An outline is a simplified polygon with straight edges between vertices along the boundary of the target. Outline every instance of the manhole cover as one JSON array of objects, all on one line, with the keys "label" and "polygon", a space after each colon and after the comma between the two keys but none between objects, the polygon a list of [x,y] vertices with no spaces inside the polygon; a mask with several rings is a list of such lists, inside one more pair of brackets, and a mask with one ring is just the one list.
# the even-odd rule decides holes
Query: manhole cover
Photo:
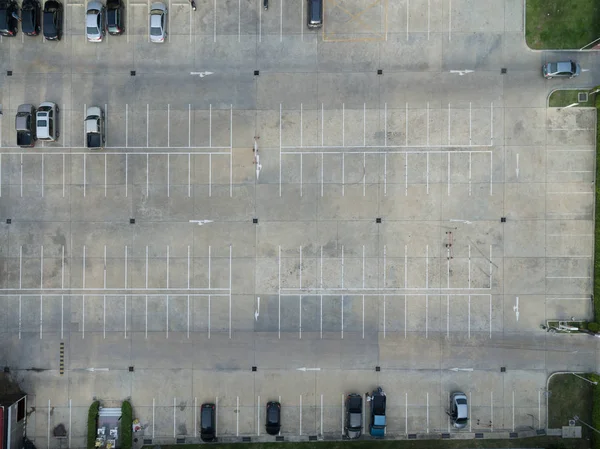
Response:
[{"label": "manhole cover", "polygon": [[580,103],[587,102],[588,100],[588,93],[586,92],[579,92],[578,95],[578,102]]}]

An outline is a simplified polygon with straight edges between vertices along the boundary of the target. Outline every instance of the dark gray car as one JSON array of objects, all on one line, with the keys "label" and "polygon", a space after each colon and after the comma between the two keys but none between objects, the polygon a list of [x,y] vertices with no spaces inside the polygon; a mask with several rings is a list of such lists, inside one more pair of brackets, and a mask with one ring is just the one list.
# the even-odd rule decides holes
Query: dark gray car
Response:
[{"label": "dark gray car", "polygon": [[362,424],[363,420],[362,407],[362,396],[358,394],[349,394],[346,399],[346,417],[345,428],[346,436],[351,439],[356,439],[360,437],[362,432]]}]

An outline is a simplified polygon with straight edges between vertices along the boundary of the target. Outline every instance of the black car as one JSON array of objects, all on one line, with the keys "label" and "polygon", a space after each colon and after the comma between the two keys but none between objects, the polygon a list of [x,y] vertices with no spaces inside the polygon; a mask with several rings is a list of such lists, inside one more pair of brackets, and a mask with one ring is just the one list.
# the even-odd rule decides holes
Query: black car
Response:
[{"label": "black car", "polygon": [[201,406],[200,418],[201,438],[204,442],[210,442],[215,440],[215,405],[211,403],[206,403]]},{"label": "black car", "polygon": [[17,35],[18,31],[18,23],[19,19],[18,12],[18,4],[14,1],[0,1],[0,35],[7,36],[13,36]]},{"label": "black car", "polygon": [[62,36],[63,9],[63,5],[59,2],[55,0],[47,0],[44,5],[43,18],[43,33],[45,38],[49,40],[60,40]]},{"label": "black car", "polygon": [[23,33],[29,36],[37,36],[41,29],[40,21],[41,13],[41,8],[40,4],[38,0],[23,0],[21,11],[21,25]]},{"label": "black car", "polygon": [[266,432],[271,435],[276,435],[280,432],[281,426],[281,406],[279,402],[273,401],[267,402],[266,411]]},{"label": "black car", "polygon": [[107,4],[106,21],[106,25],[108,33],[112,35],[120,35],[125,31],[123,23],[124,21],[123,17],[124,11],[122,0],[108,0]]}]

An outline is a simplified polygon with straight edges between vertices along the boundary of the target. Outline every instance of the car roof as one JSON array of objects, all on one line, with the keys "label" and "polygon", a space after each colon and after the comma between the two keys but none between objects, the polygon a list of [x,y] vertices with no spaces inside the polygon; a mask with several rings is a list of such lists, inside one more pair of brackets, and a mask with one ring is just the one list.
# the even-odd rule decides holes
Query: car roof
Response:
[{"label": "car roof", "polygon": [[569,61],[563,61],[561,62],[557,62],[557,71],[562,72],[571,72],[571,62]]}]

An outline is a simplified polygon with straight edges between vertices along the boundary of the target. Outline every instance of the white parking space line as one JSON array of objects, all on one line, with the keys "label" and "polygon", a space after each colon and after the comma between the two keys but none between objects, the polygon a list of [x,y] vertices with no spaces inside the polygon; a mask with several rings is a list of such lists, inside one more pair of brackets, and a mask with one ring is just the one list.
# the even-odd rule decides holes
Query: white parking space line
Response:
[{"label": "white parking space line", "polygon": [[125,157],[125,197],[128,197],[128,155],[126,152]]},{"label": "white parking space line", "polygon": [[52,400],[48,399],[47,424],[47,448],[50,449],[50,435],[51,417],[51,411],[52,413],[51,405],[51,401]]},{"label": "white parking space line", "polygon": [[170,104],[167,104],[167,147],[170,147]]},{"label": "white parking space line", "polygon": [[85,296],[87,295],[82,295],[82,339],[86,338],[85,337]]},{"label": "white parking space line", "polygon": [[169,335],[169,295],[167,295],[166,298],[166,339],[168,339]]},{"label": "white parking space line", "polygon": [[149,104],[147,104],[146,113],[147,134],[147,140],[146,147],[150,148],[149,147]]},{"label": "white parking space line", "polygon": [[44,196],[44,189],[45,185],[44,172],[44,155],[42,152],[41,159],[41,193],[42,199]]},{"label": "white parking space line", "polygon": [[234,196],[233,195],[233,113],[232,104],[230,104],[230,159],[230,197]]},{"label": "white parking space line", "polygon": [[22,199],[23,195],[23,154],[21,154],[20,159],[20,196]]},{"label": "white parking space line", "polygon": [[61,289],[64,289],[64,284],[65,266],[65,249],[64,245],[62,245],[61,250]]},{"label": "white parking space line", "polygon": [[214,0],[214,32],[213,34],[214,38],[214,42],[216,42],[216,36],[217,30],[216,32],[217,22],[217,2],[218,1]]},{"label": "white parking space line", "polygon": [[167,196],[170,197],[170,154],[168,154],[167,157]]},{"label": "white parking space line", "polygon": [[88,155],[84,154],[83,159],[83,196],[86,197],[86,185],[87,187],[86,174],[87,170],[86,169],[86,161],[87,163],[86,156]]},{"label": "white parking space line", "polygon": [[257,419],[257,436],[260,436],[260,395],[258,395],[257,400],[257,415],[256,413]]},{"label": "white parking space line", "polygon": [[169,288],[170,266],[170,247],[171,246],[167,245],[167,249],[166,258],[167,262],[166,273],[166,281],[167,289]]},{"label": "white parking space line", "polygon": [[279,245],[278,248],[278,337],[280,340],[281,330],[281,245]]},{"label": "white parking space line", "polygon": [[259,42],[262,42],[262,8],[260,4],[260,1],[262,0],[257,0],[257,4],[258,4],[257,8],[259,12]]},{"label": "white parking space line", "polygon": [[283,13],[283,0],[280,0],[280,42],[282,42],[282,27],[283,21],[282,17]]},{"label": "white parking space line", "polygon": [[40,295],[40,340],[43,339],[43,295]]},{"label": "white parking space line", "polygon": [[103,298],[103,337],[105,340],[106,336],[106,295],[104,295]]},{"label": "white parking space line", "polygon": [[188,147],[191,147],[191,104],[188,104]]},{"label": "white parking space line", "polygon": [[410,8],[410,4],[409,0],[406,0],[406,39],[408,42],[409,36],[409,22]]},{"label": "white parking space line", "polygon": [[279,195],[281,198],[282,194],[282,105],[280,102],[279,121]]},{"label": "white parking space line", "polygon": [[86,270],[86,245],[83,245],[82,264],[82,286],[85,290]]},{"label": "white parking space line", "polygon": [[148,247],[146,244],[145,259],[145,288],[148,289]]},{"label": "white parking space line", "polygon": [[405,432],[408,436],[409,431],[408,430],[408,394],[409,393],[405,392]]},{"label": "white parking space line", "polygon": [[[192,197],[191,196],[191,154],[188,154],[188,198]],[[212,155],[210,153],[209,156],[209,162],[210,160]]]},{"label": "white parking space line", "polygon": [[174,397],[173,400],[173,438],[176,438],[176,397]]},{"label": "white parking space line", "polygon": [[149,197],[149,154],[146,154],[146,196]]},{"label": "white parking space line", "polygon": [[449,10],[448,8],[449,14],[448,33],[448,40],[451,41],[451,37],[452,19],[452,0],[449,0]]},{"label": "white parking space line", "polygon": [[61,340],[65,339],[64,338],[64,295],[61,295]]},{"label": "white parking space line", "polygon": [[104,257],[103,276],[103,288],[106,289],[107,285],[107,247],[108,246],[104,245]]}]

